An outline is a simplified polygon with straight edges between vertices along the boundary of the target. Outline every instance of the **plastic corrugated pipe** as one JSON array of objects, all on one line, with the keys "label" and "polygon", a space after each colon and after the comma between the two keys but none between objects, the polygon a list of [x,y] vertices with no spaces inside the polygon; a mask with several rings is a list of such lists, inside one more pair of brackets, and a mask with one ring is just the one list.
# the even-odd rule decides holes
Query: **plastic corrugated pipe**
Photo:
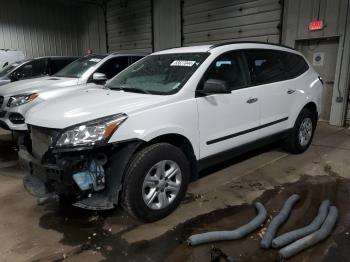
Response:
[{"label": "plastic corrugated pipe", "polygon": [[308,226],[289,232],[282,235],[272,240],[272,247],[275,248],[279,248],[291,243],[297,240],[314,232],[320,228],[324,222],[328,214],[330,204],[330,200],[324,200],[321,204],[319,210],[318,209],[318,214],[314,219]]},{"label": "plastic corrugated pipe", "polygon": [[262,224],[263,224],[267,217],[267,212],[264,206],[260,202],[256,202],[255,206],[258,213],[257,216],[248,223],[232,231],[217,231],[200,234],[193,235],[189,237],[187,241],[189,245],[193,246],[211,242],[230,240],[235,240],[240,239],[244,237],[248,234],[256,230]]},{"label": "plastic corrugated pipe", "polygon": [[329,236],[337,221],[338,217],[338,211],[336,207],[335,206],[331,206],[329,210],[329,212],[325,221],[320,229],[313,233],[303,238],[298,240],[291,244],[278,251],[279,257],[281,259],[286,259],[297,254],[303,250],[304,250],[314,245],[323,240]]},{"label": "plastic corrugated pipe", "polygon": [[300,196],[296,194],[293,194],[292,196],[288,198],[283,207],[277,216],[274,217],[271,222],[267,229],[265,234],[261,242],[260,241],[260,246],[263,248],[269,248],[273,239],[274,238],[277,231],[281,224],[282,224],[287,220],[292,209],[295,203],[299,200]]}]

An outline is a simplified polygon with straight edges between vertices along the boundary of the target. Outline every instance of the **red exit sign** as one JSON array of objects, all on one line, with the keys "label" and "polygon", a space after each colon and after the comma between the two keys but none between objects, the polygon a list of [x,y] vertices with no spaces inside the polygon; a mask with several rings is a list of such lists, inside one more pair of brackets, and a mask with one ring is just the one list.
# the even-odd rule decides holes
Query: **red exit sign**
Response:
[{"label": "red exit sign", "polygon": [[324,24],[323,20],[313,20],[315,21],[311,21],[309,25],[309,31],[313,31],[322,30],[324,28]]}]

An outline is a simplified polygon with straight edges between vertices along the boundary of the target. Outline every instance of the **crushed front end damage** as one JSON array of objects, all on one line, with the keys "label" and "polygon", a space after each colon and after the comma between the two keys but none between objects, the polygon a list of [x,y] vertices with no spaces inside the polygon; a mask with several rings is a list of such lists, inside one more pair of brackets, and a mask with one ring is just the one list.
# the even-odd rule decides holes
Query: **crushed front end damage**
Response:
[{"label": "crushed front end damage", "polygon": [[81,208],[93,210],[100,210],[113,209],[118,203],[123,181],[124,171],[132,155],[142,142],[137,140],[125,142],[109,144],[103,146],[89,147],[78,147],[62,150],[56,150],[50,147],[48,141],[52,140],[47,137],[56,135],[51,130],[43,129],[34,127],[30,136],[20,142],[19,156],[20,164],[27,172],[24,180],[24,186],[29,193],[40,198],[56,196],[68,198],[73,201],[73,205]]}]

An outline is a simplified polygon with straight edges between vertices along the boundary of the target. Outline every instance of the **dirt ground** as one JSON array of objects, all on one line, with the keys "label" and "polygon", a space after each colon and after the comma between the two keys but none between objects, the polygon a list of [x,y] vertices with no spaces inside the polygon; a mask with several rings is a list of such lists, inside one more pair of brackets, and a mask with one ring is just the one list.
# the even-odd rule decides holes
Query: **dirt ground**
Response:
[{"label": "dirt ground", "polygon": [[62,208],[55,202],[38,205],[37,200],[24,191],[21,179],[23,172],[19,169],[9,133],[0,133],[0,261],[172,261],[210,261],[210,252],[213,245],[238,261],[276,261],[277,250],[262,250],[259,246],[264,226],[241,240],[221,242],[193,247],[186,246],[186,240],[191,234],[217,230],[228,230],[236,228],[246,223],[256,215],[253,204],[257,201],[263,202],[271,217],[276,215],[287,198],[295,192],[301,195],[288,220],[279,230],[279,234],[307,225],[316,216],[321,200],[328,199],[338,207],[340,216],[336,227],[328,239],[288,260],[293,261],[350,261],[350,130],[345,128],[336,128],[320,122],[312,147],[303,155],[289,155],[276,144],[254,151],[204,171],[200,175],[200,179],[190,185],[189,192],[179,208],[167,218],[152,224],[140,224],[119,209],[107,212],[91,212],[75,208]]}]

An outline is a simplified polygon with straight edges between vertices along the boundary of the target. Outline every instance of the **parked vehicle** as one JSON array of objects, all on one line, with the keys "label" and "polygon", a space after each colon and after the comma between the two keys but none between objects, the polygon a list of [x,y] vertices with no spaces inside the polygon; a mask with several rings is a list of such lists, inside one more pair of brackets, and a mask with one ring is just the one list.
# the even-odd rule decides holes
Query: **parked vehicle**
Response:
[{"label": "parked vehicle", "polygon": [[148,56],[120,73],[107,84],[107,89],[97,89],[67,97],[61,97],[33,108],[27,113],[27,122],[30,126],[31,138],[24,142],[19,152],[20,161],[27,171],[24,183],[27,190],[37,196],[58,195],[64,199],[71,198],[75,206],[95,210],[112,208],[120,204],[131,214],[141,220],[148,222],[163,218],[175,209],[185,195],[189,181],[196,179],[198,172],[209,165],[232,157],[254,147],[281,138],[291,153],[302,153],[308,148],[312,140],[320,110],[321,96],[323,87],[319,76],[301,54],[291,48],[259,43],[232,43],[227,44],[177,48],[158,52]]},{"label": "parked vehicle", "polygon": [[56,73],[63,68],[78,58],[79,57],[42,57],[38,58],[19,61],[10,64],[0,69],[0,86],[23,79],[39,77],[46,76],[50,76]]},{"label": "parked vehicle", "polygon": [[131,54],[114,53],[109,55],[92,55],[81,58],[68,65],[52,76],[40,78],[23,80],[18,82],[8,84],[0,88],[0,127],[13,131],[27,131],[28,129],[25,123],[25,115],[28,110],[34,106],[54,97],[84,89],[95,87],[102,87],[105,82],[117,74],[131,64],[144,56],[137,53]]},{"label": "parked vehicle", "polygon": [[25,56],[23,52],[19,50],[9,49],[0,49],[0,69],[4,67],[17,61],[20,61],[25,59]]}]

